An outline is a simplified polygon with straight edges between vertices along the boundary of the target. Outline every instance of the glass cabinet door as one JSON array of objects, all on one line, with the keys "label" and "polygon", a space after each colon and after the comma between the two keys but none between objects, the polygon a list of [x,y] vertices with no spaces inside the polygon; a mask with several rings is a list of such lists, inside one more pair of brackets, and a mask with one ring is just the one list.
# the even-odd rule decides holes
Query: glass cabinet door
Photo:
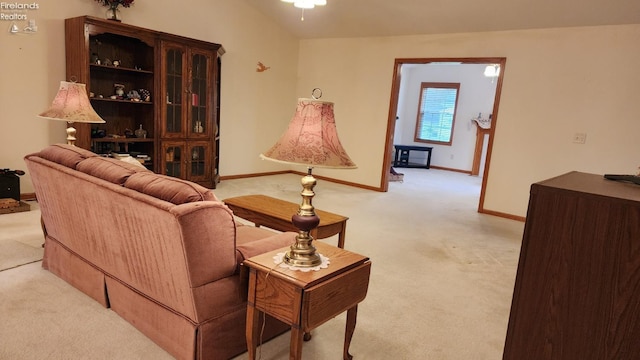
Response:
[{"label": "glass cabinet door", "polygon": [[163,165],[163,171],[165,175],[171,176],[179,178],[184,178],[186,174],[185,173],[183,165],[184,165],[184,158],[183,153],[184,145],[180,144],[168,143],[163,146],[163,154],[164,158]]},{"label": "glass cabinet door", "polygon": [[202,182],[211,180],[211,147],[209,142],[205,141],[194,141],[189,143],[188,153],[190,158],[188,162],[189,179],[196,182],[200,181]]},{"label": "glass cabinet door", "polygon": [[207,46],[202,47],[170,41],[161,41],[161,50],[160,67],[162,71],[160,86],[162,95],[167,97],[156,107],[161,110],[158,122],[160,126],[160,144],[158,148],[159,156],[164,157],[160,162],[159,171],[163,174],[192,181],[207,187],[215,187],[214,166],[216,160],[217,142],[216,134],[219,97],[216,95],[219,89],[216,80],[219,76],[217,51]]},{"label": "glass cabinet door", "polygon": [[195,136],[206,136],[209,132],[208,113],[209,109],[207,108],[208,102],[208,95],[209,59],[207,55],[195,52],[191,56],[191,66],[190,89],[191,102],[190,113],[190,131]]},{"label": "glass cabinet door", "polygon": [[184,53],[183,49],[170,47],[164,52],[165,64],[165,77],[164,82],[166,99],[163,131],[163,137],[180,136],[184,134],[183,121],[183,95],[184,91],[183,87],[184,77]]}]

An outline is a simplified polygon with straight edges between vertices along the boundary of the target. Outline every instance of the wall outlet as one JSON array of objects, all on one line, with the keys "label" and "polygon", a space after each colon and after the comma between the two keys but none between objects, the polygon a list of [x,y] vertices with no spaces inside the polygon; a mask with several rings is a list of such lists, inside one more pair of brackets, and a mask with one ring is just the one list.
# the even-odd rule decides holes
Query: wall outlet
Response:
[{"label": "wall outlet", "polygon": [[454,158],[454,154],[450,154],[450,159],[453,160]]},{"label": "wall outlet", "polygon": [[585,144],[587,134],[585,133],[575,133],[573,137],[573,143],[580,144]]}]

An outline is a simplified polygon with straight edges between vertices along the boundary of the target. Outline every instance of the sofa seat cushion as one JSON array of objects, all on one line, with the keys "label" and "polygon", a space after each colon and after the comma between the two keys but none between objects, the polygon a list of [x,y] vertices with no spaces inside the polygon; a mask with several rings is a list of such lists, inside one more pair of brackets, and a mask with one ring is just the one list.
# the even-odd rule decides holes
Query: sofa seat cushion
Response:
[{"label": "sofa seat cushion", "polygon": [[79,162],[76,169],[87,174],[110,182],[119,185],[123,185],[132,174],[142,171],[143,172],[150,172],[149,170],[126,162],[110,158],[100,157],[91,157]]},{"label": "sofa seat cushion", "polygon": [[88,158],[99,156],[94,153],[89,151],[72,145],[64,144],[55,144],[45,148],[37,154],[41,157],[45,159],[65,166],[70,168],[75,169],[80,162]]},{"label": "sofa seat cushion", "polygon": [[194,183],[176,178],[144,171],[132,174],[124,183],[125,187],[177,205],[191,202],[202,201],[216,201],[218,200],[212,191],[204,187]]}]

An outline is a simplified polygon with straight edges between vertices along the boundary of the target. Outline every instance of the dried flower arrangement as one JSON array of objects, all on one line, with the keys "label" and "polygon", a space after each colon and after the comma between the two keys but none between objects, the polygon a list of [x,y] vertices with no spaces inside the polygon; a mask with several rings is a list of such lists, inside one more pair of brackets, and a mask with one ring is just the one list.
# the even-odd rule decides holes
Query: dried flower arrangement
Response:
[{"label": "dried flower arrangement", "polygon": [[121,5],[128,8],[129,7],[133,4],[134,0],[95,0],[105,7],[116,8]]}]

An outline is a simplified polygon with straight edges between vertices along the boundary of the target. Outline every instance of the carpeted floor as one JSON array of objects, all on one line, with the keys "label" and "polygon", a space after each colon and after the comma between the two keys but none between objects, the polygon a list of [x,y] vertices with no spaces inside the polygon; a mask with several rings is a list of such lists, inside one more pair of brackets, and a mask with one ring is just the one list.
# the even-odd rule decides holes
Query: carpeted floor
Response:
[{"label": "carpeted floor", "polygon": [[[349,217],[345,248],[372,258],[372,270],[369,293],[358,309],[358,322],[350,350],[355,359],[434,359],[440,360],[501,359],[524,223],[477,213],[481,178],[440,170],[403,169],[404,181],[391,183],[389,193],[380,193],[319,180],[314,201],[315,207]],[[41,268],[39,262],[0,271],[0,316],[4,324],[0,328],[0,359],[167,359],[171,357],[110,310],[105,309],[58,278]],[[295,202],[300,202],[300,176],[289,174],[223,181],[215,192],[219,198],[259,193]],[[312,340],[303,345],[304,359],[341,359],[345,320],[344,313],[314,330]],[[35,209],[30,219],[13,222],[0,215],[0,240],[19,238],[21,233],[42,236],[39,226],[39,211]],[[285,334],[261,346],[261,360],[288,359],[289,334]],[[246,352],[234,360],[247,359]],[[325,240],[335,245],[337,237]]]},{"label": "carpeted floor", "polygon": [[21,265],[41,260],[43,253],[42,242],[43,244],[43,235],[40,228],[31,226],[35,223],[39,224],[39,214],[37,202],[28,202],[32,211],[15,213],[4,214],[0,215],[0,271],[12,268]]}]

